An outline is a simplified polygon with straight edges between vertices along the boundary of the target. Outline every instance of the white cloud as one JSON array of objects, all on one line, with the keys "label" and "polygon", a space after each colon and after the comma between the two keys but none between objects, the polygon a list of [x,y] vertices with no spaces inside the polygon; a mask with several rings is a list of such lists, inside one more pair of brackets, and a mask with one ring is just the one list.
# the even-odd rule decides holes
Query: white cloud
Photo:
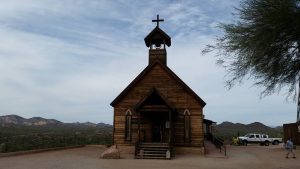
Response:
[{"label": "white cloud", "polygon": [[[206,44],[211,43],[215,35],[219,33],[214,27],[221,21],[231,22],[233,7],[239,1],[194,1],[131,1],[96,1],[70,0],[54,2],[50,0],[37,1],[33,0],[19,1],[13,0],[1,2],[0,11],[0,34],[2,41],[0,45],[0,115],[9,114],[18,114],[26,117],[41,116],[70,122],[75,121],[112,122],[112,109],[109,104],[143,69],[148,63],[148,50],[144,44],[143,39],[156,25],[150,21],[158,14],[166,21],[160,25],[172,38],[172,46],[168,50],[168,65],[208,103],[205,109],[206,117],[219,122],[225,120],[247,122],[260,120],[272,125],[294,120],[293,114],[295,105],[284,103],[284,97],[273,96],[258,102],[259,89],[249,88],[249,82],[245,82],[245,86],[228,91],[224,89],[224,70],[215,66],[215,59],[212,55],[202,56],[200,52]],[[267,117],[273,112],[278,118],[271,122]],[[258,112],[264,114],[259,116]]]}]

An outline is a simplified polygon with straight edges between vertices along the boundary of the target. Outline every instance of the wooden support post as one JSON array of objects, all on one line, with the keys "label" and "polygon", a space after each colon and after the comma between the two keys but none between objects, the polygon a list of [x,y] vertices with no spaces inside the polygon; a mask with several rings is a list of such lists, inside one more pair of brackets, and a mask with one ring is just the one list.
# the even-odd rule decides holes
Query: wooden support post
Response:
[{"label": "wooden support post", "polygon": [[170,124],[169,129],[169,139],[168,143],[170,144],[172,141],[172,133],[173,135],[172,128],[173,128],[172,121],[172,112],[173,111],[169,110],[169,126]]},{"label": "wooden support post", "polygon": [[137,140],[139,144],[140,140],[140,125],[141,121],[140,123],[141,119],[141,115],[140,111],[137,111],[138,117],[138,140]]},{"label": "wooden support post", "polygon": [[300,124],[300,79],[297,81],[299,81],[298,92],[298,98],[297,111],[297,123]]}]

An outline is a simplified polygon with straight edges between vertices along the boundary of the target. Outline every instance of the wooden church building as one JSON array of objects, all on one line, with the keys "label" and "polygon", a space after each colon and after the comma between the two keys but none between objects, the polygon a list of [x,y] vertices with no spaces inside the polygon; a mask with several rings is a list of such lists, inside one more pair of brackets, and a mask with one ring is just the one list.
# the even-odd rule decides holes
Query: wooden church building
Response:
[{"label": "wooden church building", "polygon": [[166,46],[171,47],[171,39],[163,30],[159,28],[159,22],[164,21],[157,16],[157,20],[151,20],[157,22],[157,26],[144,38],[145,44],[149,49],[149,65],[112,101],[111,105],[114,109],[113,136],[113,142],[121,151],[121,155],[124,147],[131,148],[131,153],[135,155],[135,158],[170,158],[178,153],[187,152],[193,150],[197,151],[201,154],[204,150],[204,137],[203,108],[206,104],[199,96],[176,75],[167,65],[167,53]]}]

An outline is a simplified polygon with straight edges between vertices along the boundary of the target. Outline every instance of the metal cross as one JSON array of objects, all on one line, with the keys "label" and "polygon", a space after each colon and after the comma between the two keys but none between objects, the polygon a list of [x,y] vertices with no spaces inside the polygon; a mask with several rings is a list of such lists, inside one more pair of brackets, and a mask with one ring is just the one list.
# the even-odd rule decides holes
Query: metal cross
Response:
[{"label": "metal cross", "polygon": [[159,19],[159,15],[157,15],[157,19],[156,20],[152,20],[152,22],[157,22],[157,27],[159,27],[159,22],[163,22],[165,20],[163,19]]}]

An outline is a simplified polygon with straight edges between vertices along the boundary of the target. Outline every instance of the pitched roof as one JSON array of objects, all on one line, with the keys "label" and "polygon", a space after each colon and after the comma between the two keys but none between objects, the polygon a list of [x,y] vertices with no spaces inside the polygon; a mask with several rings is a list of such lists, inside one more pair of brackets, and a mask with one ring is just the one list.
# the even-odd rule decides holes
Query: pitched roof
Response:
[{"label": "pitched roof", "polygon": [[110,105],[114,107],[118,101],[119,102],[131,89],[131,88],[135,86],[139,81],[141,79],[149,72],[154,65],[158,64],[170,75],[188,92],[204,107],[206,104],[195,92],[178,77],[170,68],[165,65],[163,65],[158,59],[151,64],[146,67],[128,86],[112,101]]},{"label": "pitched roof", "polygon": [[203,119],[203,122],[206,124],[210,124],[217,123],[213,121],[208,119]]},{"label": "pitched roof", "polygon": [[175,108],[159,91],[154,87],[153,87],[146,96],[147,97],[145,97],[138,103],[134,106],[134,109],[139,109],[145,105],[150,103],[152,105],[161,105],[161,104],[165,105],[170,109],[174,110]]},{"label": "pitched roof", "polygon": [[163,44],[165,43],[169,48],[171,45],[171,38],[162,30],[158,27],[155,27],[144,39],[146,46],[148,47],[152,44]]}]

